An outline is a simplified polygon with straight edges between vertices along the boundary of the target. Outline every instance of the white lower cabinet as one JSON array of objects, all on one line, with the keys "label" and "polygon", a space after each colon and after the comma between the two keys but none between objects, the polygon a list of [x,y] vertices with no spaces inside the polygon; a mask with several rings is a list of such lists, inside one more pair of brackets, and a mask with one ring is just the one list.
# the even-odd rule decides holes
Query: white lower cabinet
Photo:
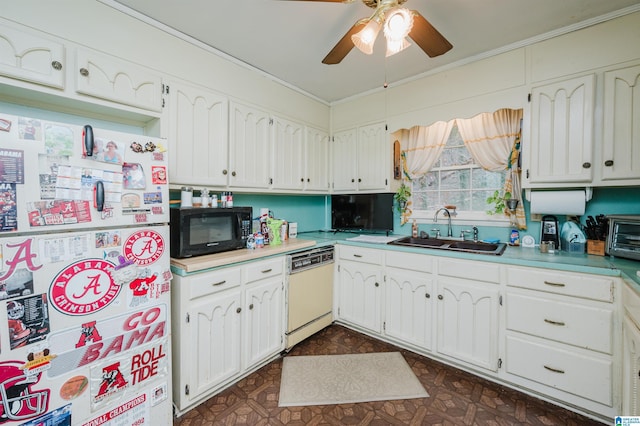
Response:
[{"label": "white lower cabinet", "polygon": [[508,381],[527,388],[565,404],[578,407],[604,417],[619,415],[619,384],[614,349],[620,345],[614,302],[615,284],[612,278],[584,274],[516,267],[509,267],[506,274],[507,286],[505,305],[505,349],[504,358],[505,376]]},{"label": "white lower cabinet", "polygon": [[175,319],[172,323],[174,360],[173,365],[173,398],[178,414],[192,408],[221,389],[274,357],[284,348],[284,256],[252,262],[242,266],[233,266],[212,271],[183,276],[175,275],[172,281],[172,314]]},{"label": "white lower cabinet", "polygon": [[381,333],[381,296],[383,280],[382,273],[382,267],[383,251],[369,249],[357,247],[340,246],[338,250],[339,254],[337,292],[338,297],[337,304],[338,318],[348,323],[376,333]]},{"label": "white lower cabinet", "polygon": [[625,315],[623,325],[623,365],[622,374],[623,390],[622,415],[631,416],[640,416],[640,294],[632,289],[630,284],[626,284],[624,288],[623,299],[625,307]]},{"label": "white lower cabinet", "polygon": [[[549,400],[606,422],[616,415],[640,415],[640,327],[640,293],[625,288],[626,293],[621,294],[622,279],[615,277],[531,267],[522,267],[489,261],[462,259],[386,249],[376,249],[337,244],[336,312],[339,322],[399,346],[454,365],[511,387]],[[627,314],[622,338],[622,304],[624,300]]]},{"label": "white lower cabinet", "polygon": [[388,337],[413,346],[431,351],[433,347],[434,310],[435,305],[434,280],[431,270],[431,264],[430,259],[420,255],[389,252],[386,257],[386,270],[384,308],[384,333]]},{"label": "white lower cabinet", "polygon": [[439,272],[437,290],[437,349],[438,353],[472,365],[495,372],[498,368],[498,329],[500,289],[499,284],[499,264],[486,264],[470,261],[447,259],[441,259],[438,264]]}]

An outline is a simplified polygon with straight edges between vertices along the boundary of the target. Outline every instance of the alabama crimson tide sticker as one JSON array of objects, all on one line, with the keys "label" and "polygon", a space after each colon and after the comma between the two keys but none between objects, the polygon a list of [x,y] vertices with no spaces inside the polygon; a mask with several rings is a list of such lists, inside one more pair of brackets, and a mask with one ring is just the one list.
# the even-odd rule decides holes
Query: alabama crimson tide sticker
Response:
[{"label": "alabama crimson tide sticker", "polygon": [[110,262],[100,259],[84,259],[68,266],[55,277],[50,287],[50,297],[52,305],[60,312],[74,316],[87,315],[102,310],[116,299],[121,289],[112,278],[109,272],[115,265]]},{"label": "alabama crimson tide sticker", "polygon": [[140,266],[150,265],[161,257],[165,250],[165,243],[162,235],[150,229],[146,229],[132,234],[125,242],[123,250],[125,257],[129,260],[135,261]]}]

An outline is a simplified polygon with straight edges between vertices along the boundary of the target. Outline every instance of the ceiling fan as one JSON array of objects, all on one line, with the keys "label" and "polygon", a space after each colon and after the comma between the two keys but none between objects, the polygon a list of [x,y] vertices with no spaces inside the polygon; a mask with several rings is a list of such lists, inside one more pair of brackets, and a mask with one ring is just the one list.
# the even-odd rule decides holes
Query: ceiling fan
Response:
[{"label": "ceiling fan", "polygon": [[[406,36],[410,37],[429,57],[435,57],[444,54],[454,46],[443,36],[417,11],[400,8],[407,0],[361,0],[365,5],[375,10],[371,17],[362,19],[355,23],[352,27],[338,42],[321,62],[325,64],[339,64],[355,45],[364,52],[370,54],[376,37],[381,28],[384,27],[384,33],[387,40],[387,56],[397,53],[410,45],[406,40]],[[315,1],[349,3],[356,0],[302,0],[306,1]]]}]

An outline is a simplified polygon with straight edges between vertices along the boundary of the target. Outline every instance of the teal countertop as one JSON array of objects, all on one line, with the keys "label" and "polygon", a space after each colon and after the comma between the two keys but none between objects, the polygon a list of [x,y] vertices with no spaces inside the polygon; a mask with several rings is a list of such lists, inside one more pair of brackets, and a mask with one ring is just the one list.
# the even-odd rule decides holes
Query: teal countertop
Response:
[{"label": "teal countertop", "polygon": [[[640,269],[640,261],[617,258],[584,254],[580,254],[557,251],[553,254],[545,253],[540,253],[538,248],[513,247],[509,245],[501,256],[468,253],[427,248],[408,247],[371,243],[352,241],[347,239],[360,235],[356,233],[323,231],[298,233],[298,238],[310,240],[315,240],[318,246],[338,243],[349,245],[415,253],[422,253],[437,256],[492,262],[504,264],[552,269],[574,272],[588,273],[612,276],[620,276],[626,281],[632,284],[636,291],[640,292],[640,278],[637,274]],[[397,235],[398,239],[406,235]]]}]

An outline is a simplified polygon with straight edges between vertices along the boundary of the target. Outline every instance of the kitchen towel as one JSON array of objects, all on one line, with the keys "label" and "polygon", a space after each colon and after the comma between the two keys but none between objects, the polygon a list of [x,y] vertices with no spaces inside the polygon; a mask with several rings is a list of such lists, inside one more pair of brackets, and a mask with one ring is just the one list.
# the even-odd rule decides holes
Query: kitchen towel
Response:
[{"label": "kitchen towel", "polygon": [[283,363],[279,402],[280,407],[336,404],[401,399],[423,398],[429,396],[420,382],[400,352],[384,352],[380,353],[304,356],[288,356],[283,359]]},{"label": "kitchen towel", "polygon": [[558,191],[551,190],[547,191],[531,191],[530,198],[530,209],[532,214],[546,214],[569,215],[581,216],[585,213],[586,199],[586,195],[584,190],[572,190]]}]

